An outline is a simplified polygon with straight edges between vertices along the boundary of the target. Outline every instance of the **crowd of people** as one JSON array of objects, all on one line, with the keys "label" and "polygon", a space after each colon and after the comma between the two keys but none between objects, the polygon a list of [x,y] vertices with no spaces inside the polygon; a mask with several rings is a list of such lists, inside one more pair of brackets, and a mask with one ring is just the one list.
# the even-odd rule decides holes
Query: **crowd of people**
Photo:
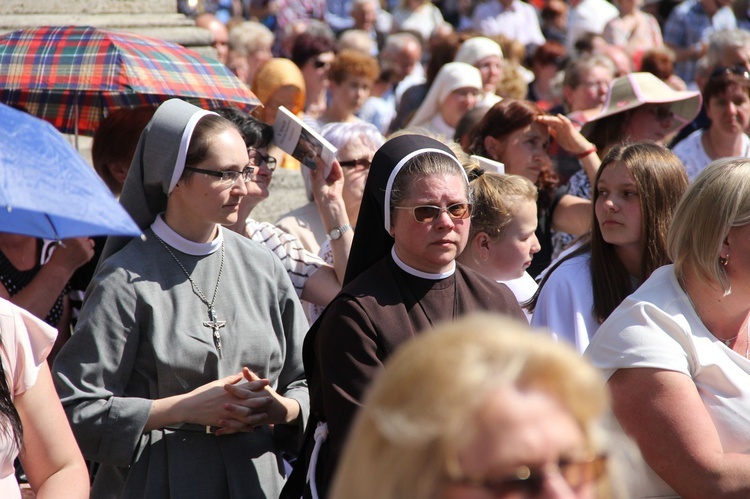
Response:
[{"label": "crowd of people", "polygon": [[[103,119],[92,144],[93,168],[143,231],[142,238],[86,237],[57,241],[0,233],[0,497],[19,497],[17,477],[40,497],[151,498],[176,497],[364,498],[585,497],[750,497],[750,339],[750,10],[727,0],[528,0],[179,0],[177,10],[211,33],[216,55],[263,103],[249,114],[232,107],[202,109],[175,97],[155,107],[116,110]],[[303,164],[275,145],[273,125],[282,106],[337,149],[332,165],[318,156]],[[301,175],[308,201],[273,221],[253,219],[252,211],[266,200],[277,168]]]}]

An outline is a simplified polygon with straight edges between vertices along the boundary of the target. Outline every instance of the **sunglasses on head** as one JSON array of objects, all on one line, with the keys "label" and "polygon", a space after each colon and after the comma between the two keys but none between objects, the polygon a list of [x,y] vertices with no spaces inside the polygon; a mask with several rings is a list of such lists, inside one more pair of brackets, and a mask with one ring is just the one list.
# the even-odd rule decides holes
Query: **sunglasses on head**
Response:
[{"label": "sunglasses on head", "polygon": [[471,215],[472,205],[468,203],[456,203],[444,208],[432,205],[422,205],[410,207],[399,206],[393,207],[396,209],[405,209],[412,210],[414,218],[418,223],[428,223],[432,222],[439,217],[442,212],[446,212],[453,219],[467,219]]},{"label": "sunglasses on head", "polygon": [[735,75],[740,76],[746,79],[750,79],[750,72],[746,67],[739,65],[728,67],[718,67],[711,73],[710,77],[713,78],[718,77],[724,75]]}]

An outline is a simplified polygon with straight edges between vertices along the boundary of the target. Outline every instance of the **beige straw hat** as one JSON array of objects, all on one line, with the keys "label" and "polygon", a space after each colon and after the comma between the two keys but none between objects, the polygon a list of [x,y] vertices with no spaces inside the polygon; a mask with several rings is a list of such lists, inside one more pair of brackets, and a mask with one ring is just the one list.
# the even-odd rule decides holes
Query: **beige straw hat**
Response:
[{"label": "beige straw hat", "polygon": [[610,116],[636,108],[644,104],[668,104],[673,114],[672,125],[667,133],[675,132],[690,123],[696,117],[700,110],[702,99],[699,91],[675,91],[652,73],[644,72],[635,72],[614,79],[610,85],[603,111],[585,124],[581,131],[583,135],[587,136],[592,132],[598,121]]}]

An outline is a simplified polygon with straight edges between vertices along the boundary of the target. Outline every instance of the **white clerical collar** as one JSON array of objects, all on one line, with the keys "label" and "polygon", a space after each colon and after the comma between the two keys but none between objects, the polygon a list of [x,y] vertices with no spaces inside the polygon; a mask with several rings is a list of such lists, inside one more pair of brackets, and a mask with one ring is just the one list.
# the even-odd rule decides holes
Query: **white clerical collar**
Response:
[{"label": "white clerical collar", "polygon": [[163,218],[163,214],[159,214],[151,226],[151,230],[168,245],[183,253],[195,256],[203,256],[208,255],[220,249],[223,241],[223,230],[219,225],[218,235],[215,239],[207,243],[197,243],[184,238],[167,225]]},{"label": "white clerical collar", "polygon": [[452,262],[453,264],[452,268],[448,271],[443,273],[428,273],[417,270],[403,262],[398,256],[395,250],[395,245],[391,249],[391,254],[397,266],[407,273],[420,278],[432,280],[441,280],[451,276],[455,273],[456,267],[455,261]]},{"label": "white clerical collar", "polygon": [[455,128],[450,126],[443,118],[439,111],[431,120],[430,125],[434,131],[438,133],[447,137],[453,137],[455,134]]}]

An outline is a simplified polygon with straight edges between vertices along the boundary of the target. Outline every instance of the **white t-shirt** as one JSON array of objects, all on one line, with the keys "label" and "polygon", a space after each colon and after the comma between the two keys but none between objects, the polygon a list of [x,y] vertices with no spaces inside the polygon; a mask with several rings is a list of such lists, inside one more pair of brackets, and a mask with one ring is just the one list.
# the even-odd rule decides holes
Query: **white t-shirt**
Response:
[{"label": "white t-shirt", "polygon": [[[693,380],[718,433],[724,452],[750,454],[750,361],[725,345],[705,328],[676,279],[673,264],[659,269],[617,308],[601,326],[584,354],[609,379],[618,369],[635,368],[649,368],[669,370],[685,374]],[[650,469],[643,481],[646,489],[641,497],[676,497],[675,492]]]},{"label": "white t-shirt", "polygon": [[530,324],[535,327],[545,327],[551,332],[553,337],[566,341],[572,345],[582,354],[591,339],[600,327],[593,314],[593,297],[590,266],[590,253],[586,253],[567,260],[554,269],[542,288]]},{"label": "white t-shirt", "polygon": [[[702,138],[704,130],[697,130],[674,146],[673,151],[678,157],[684,165],[690,181],[692,182],[697,175],[712,161],[704,149],[702,142]],[[742,155],[746,157],[750,155],[750,138],[744,134],[742,136]]]},{"label": "white t-shirt", "polygon": [[[538,287],[537,282],[526,271],[520,278],[507,281],[499,281],[507,286],[515,296],[520,305],[531,298],[535,293]],[[531,314],[526,309],[522,309],[528,320],[531,321]]]}]

